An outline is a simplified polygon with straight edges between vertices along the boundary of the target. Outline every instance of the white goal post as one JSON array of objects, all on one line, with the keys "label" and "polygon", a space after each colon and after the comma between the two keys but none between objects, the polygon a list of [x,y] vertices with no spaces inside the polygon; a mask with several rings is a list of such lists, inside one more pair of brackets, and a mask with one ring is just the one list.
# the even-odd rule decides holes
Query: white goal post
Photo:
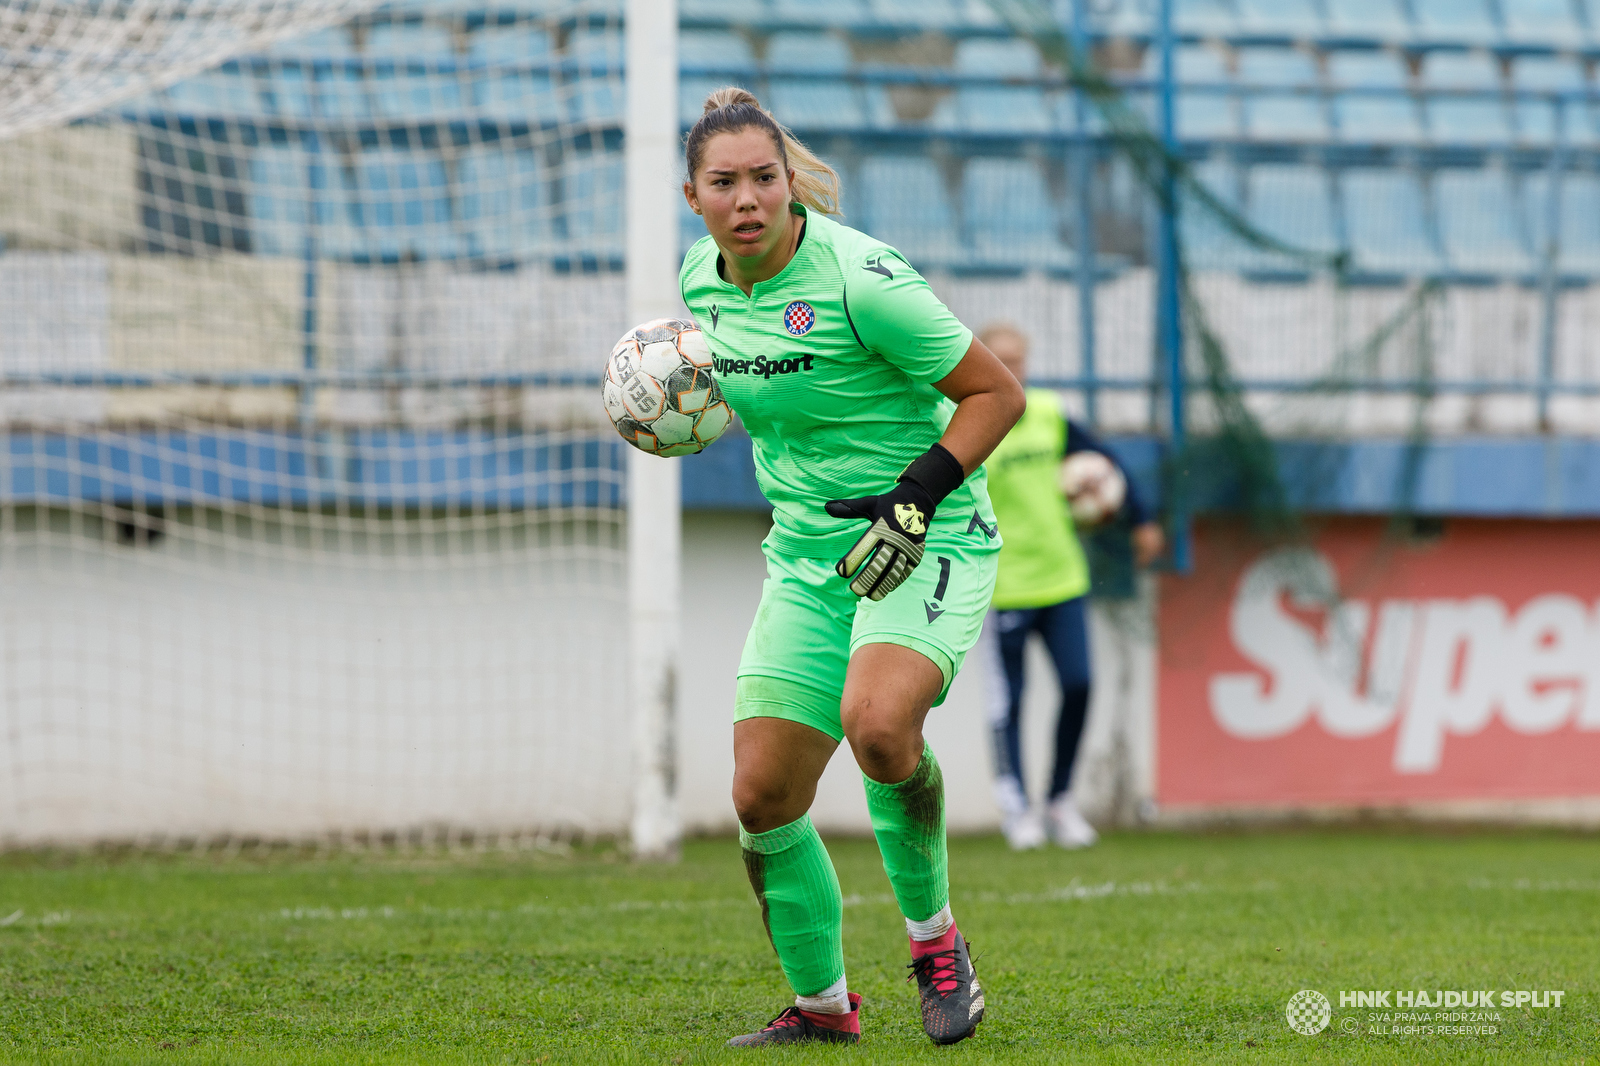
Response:
[{"label": "white goal post", "polygon": [[[676,858],[681,832],[676,796],[676,667],[680,650],[681,460],[628,451],[628,569],[630,686],[635,770],[634,804],[630,828],[634,855],[642,859]],[[677,106],[677,0],[626,0],[626,299],[630,325],[678,314],[681,301],[678,288],[677,175],[681,168]]]}]

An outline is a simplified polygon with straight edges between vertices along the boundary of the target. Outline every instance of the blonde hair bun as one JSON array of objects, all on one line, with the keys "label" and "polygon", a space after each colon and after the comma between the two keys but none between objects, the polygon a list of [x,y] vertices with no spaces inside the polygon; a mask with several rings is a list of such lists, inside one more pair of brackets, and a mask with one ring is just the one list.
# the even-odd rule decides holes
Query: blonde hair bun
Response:
[{"label": "blonde hair bun", "polygon": [[725,86],[712,91],[705,99],[702,114],[709,113],[720,108],[743,104],[760,108],[761,106],[756,96],[744,88],[736,86]]}]

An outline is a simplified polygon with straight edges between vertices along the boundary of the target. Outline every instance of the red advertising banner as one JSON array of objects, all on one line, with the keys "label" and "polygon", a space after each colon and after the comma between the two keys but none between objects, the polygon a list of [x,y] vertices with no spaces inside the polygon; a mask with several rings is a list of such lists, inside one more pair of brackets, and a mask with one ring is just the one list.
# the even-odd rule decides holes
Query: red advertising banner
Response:
[{"label": "red advertising banner", "polygon": [[1401,544],[1386,538],[1381,520],[1352,519],[1328,522],[1309,547],[1264,549],[1238,527],[1216,522],[1197,529],[1195,574],[1163,579],[1160,603],[1156,793],[1163,806],[1356,805],[1431,800],[1600,796],[1600,522],[1449,520],[1438,538]]}]

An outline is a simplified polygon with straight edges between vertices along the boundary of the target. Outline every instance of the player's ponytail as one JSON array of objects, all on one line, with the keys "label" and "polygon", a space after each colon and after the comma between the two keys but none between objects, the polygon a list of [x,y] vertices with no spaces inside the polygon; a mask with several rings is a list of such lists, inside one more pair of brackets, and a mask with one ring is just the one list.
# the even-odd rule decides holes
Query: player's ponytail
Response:
[{"label": "player's ponytail", "polygon": [[789,166],[793,168],[792,198],[812,210],[825,214],[839,214],[840,184],[837,172],[781,124],[777,124],[782,138],[782,147]]},{"label": "player's ponytail", "polygon": [[736,86],[726,86],[713,91],[705,100],[703,113],[686,138],[685,148],[688,176],[691,181],[702,163],[705,144],[713,135],[758,127],[768,132],[778,149],[784,166],[795,173],[790,187],[792,200],[823,214],[839,214],[839,181],[837,173],[763,108],[751,92]]}]

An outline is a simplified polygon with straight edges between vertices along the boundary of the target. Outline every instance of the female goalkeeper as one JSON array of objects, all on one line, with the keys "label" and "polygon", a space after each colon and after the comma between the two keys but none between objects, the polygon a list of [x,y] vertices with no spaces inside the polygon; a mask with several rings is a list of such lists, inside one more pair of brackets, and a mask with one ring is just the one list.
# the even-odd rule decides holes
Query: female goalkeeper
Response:
[{"label": "female goalkeeper", "polygon": [[896,250],[830,219],[838,199],[837,176],[742,89],[713,92],[687,139],[685,197],[710,231],[687,254],[680,277],[682,296],[711,344],[716,380],[752,436],[759,484],[774,508],[774,525],[764,544],[769,576],[738,667],[734,738],[734,798],[746,869],[795,1002],[763,1029],[731,1040],[733,1046],[859,1039],[858,996],[847,993],[841,941],[842,894],[829,857],[807,814],[820,776],[843,737],[862,771],[871,819],[889,880],[906,922],[925,1031],[939,1044],[969,1037],[983,1017],[983,997],[949,907],[943,786],[939,765],[922,738],[923,720],[944,695],[980,632],[995,580],[999,542],[981,463],[1019,418],[1025,403],[1018,381],[940,302]]}]

